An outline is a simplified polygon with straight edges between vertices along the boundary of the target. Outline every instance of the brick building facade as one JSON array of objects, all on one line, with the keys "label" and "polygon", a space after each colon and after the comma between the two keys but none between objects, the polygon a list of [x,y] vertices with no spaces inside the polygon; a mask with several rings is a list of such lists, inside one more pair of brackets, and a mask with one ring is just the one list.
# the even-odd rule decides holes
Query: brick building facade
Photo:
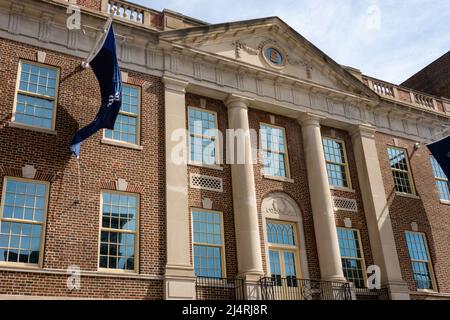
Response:
[{"label": "brick building facade", "polygon": [[[391,299],[448,299],[450,295],[450,198],[447,178],[441,176],[424,144],[442,135],[449,124],[450,101],[365,76],[357,70],[339,65],[276,17],[213,25],[170,11],[159,12],[122,1],[25,0],[21,2],[0,0],[1,95],[0,110],[0,297],[143,299],[285,299],[338,298],[343,287],[354,298],[381,298],[385,291]],[[113,8],[118,8],[114,24],[125,92],[120,124],[113,132],[99,132],[83,143],[79,165],[67,146],[74,133],[94,118],[100,103],[99,90],[92,70],[80,68]],[[250,146],[262,148],[260,162],[240,164],[218,160],[228,158],[228,129],[255,131],[257,140],[244,136],[246,160],[251,158]],[[81,30],[66,28],[67,6],[77,4],[81,10]],[[368,266],[379,266],[382,290],[365,289]],[[173,153],[184,142],[189,162],[174,163]],[[223,141],[204,132],[206,128],[217,129],[225,135]],[[188,129],[189,139],[176,136],[176,129]],[[214,159],[214,164],[199,163],[197,157]],[[67,270],[79,269],[82,277],[76,278]],[[330,296],[324,294],[328,285],[337,291]],[[72,279],[80,279],[79,288],[69,286]],[[205,148],[214,152],[202,154]]]},{"label": "brick building facade", "polygon": [[450,97],[450,51],[437,59],[402,83],[403,86],[416,90],[440,97]]}]

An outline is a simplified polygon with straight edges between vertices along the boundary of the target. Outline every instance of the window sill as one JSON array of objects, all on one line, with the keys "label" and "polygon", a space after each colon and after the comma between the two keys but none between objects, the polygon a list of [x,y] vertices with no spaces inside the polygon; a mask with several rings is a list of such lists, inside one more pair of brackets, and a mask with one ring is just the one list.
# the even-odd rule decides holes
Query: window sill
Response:
[{"label": "window sill", "polygon": [[97,273],[97,274],[111,276],[138,276],[139,274],[139,272],[135,270],[122,270],[110,269],[98,268]]},{"label": "window sill", "polygon": [[189,162],[188,165],[191,166],[205,168],[213,170],[223,171],[225,169],[222,166],[218,165],[211,165],[200,163],[193,162]]},{"label": "window sill", "polygon": [[440,203],[444,205],[450,205],[450,201],[446,200],[440,200]]},{"label": "window sill", "polygon": [[440,293],[432,289],[417,289],[417,292],[422,293],[433,294],[437,294]]},{"label": "window sill", "polygon": [[397,192],[395,192],[396,195],[402,197],[413,199],[419,199],[421,198],[417,195],[405,193]]},{"label": "window sill", "polygon": [[281,177],[266,175],[264,175],[264,178],[267,179],[281,182],[294,183],[294,180],[286,177]]},{"label": "window sill", "polygon": [[109,145],[113,146],[126,148],[135,150],[139,150],[139,151],[143,150],[143,147],[138,145],[122,142],[117,141],[104,138],[101,141],[102,144]]},{"label": "window sill", "polygon": [[24,124],[15,122],[11,122],[7,125],[10,127],[15,128],[24,129],[37,132],[49,134],[53,135],[57,135],[57,131],[50,129],[42,128]]},{"label": "window sill", "polygon": [[42,269],[39,265],[35,264],[15,263],[2,262],[1,264],[0,262],[0,269],[5,270],[22,270],[29,271],[38,270],[42,270]]},{"label": "window sill", "polygon": [[330,186],[330,190],[340,191],[352,193],[356,193],[356,190],[350,188],[344,187],[334,186]]}]

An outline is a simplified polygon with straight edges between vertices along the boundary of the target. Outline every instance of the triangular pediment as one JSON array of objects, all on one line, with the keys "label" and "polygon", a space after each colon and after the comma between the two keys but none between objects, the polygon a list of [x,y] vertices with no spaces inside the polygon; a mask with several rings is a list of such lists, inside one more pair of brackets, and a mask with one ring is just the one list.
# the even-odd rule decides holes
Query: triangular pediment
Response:
[{"label": "triangular pediment", "polygon": [[287,76],[311,82],[327,87],[367,97],[376,95],[364,84],[282,21],[278,17],[198,27],[166,32],[159,37],[164,40],[178,43],[192,48],[199,52],[203,52],[224,58],[273,73]]}]

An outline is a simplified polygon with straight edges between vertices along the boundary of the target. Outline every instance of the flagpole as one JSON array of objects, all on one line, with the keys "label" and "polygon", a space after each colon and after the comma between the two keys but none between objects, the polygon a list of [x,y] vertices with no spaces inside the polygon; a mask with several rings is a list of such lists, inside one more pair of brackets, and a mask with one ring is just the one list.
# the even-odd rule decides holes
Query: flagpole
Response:
[{"label": "flagpole", "polygon": [[106,37],[111,27],[113,20],[113,18],[117,10],[118,9],[114,8],[112,13],[111,13],[102,30],[103,30],[103,34],[96,42],[93,48],[86,59],[86,60],[82,61],[81,64],[82,68],[84,69],[88,68],[90,63],[96,55],[101,47],[102,47],[106,39]]}]

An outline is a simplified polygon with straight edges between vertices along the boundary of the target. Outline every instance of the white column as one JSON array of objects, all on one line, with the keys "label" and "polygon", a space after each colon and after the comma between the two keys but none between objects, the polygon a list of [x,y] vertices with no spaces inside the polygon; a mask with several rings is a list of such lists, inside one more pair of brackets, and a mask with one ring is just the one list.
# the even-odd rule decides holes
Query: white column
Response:
[{"label": "white column", "polygon": [[225,102],[228,109],[228,113],[229,129],[238,130],[247,134],[242,136],[241,143],[234,139],[236,153],[234,157],[236,161],[237,148],[245,148],[245,164],[231,164],[232,176],[233,202],[234,210],[238,268],[239,277],[246,279],[247,299],[255,299],[259,298],[259,292],[257,283],[263,274],[260,232],[257,206],[251,143],[249,132],[248,107],[249,102],[245,99],[237,96],[230,96]]},{"label": "white column", "polygon": [[374,263],[381,268],[381,277],[382,285],[388,286],[391,294],[391,298],[395,300],[401,300],[410,299],[408,286],[402,278],[400,266],[386,196],[375,140],[375,128],[368,126],[359,126],[353,131],[352,135],[353,147],[355,155],[359,180],[364,206],[370,241]]},{"label": "white column", "polygon": [[165,273],[165,295],[166,299],[195,299],[195,279],[194,270],[190,257],[191,253],[190,240],[190,216],[188,204],[188,180],[187,163],[178,159],[172,159],[172,155],[174,148],[179,148],[180,141],[173,141],[172,133],[176,130],[186,130],[186,118],[185,89],[188,83],[177,79],[165,76],[163,79],[165,87],[165,145],[166,167],[166,214],[167,242],[166,247],[167,261]]},{"label": "white column", "polygon": [[336,227],[335,218],[327,172],[320,127],[320,123],[321,117],[311,114],[304,114],[300,119],[302,130],[304,148],[310,193],[316,239],[322,280],[333,281],[346,281],[343,274]]}]

